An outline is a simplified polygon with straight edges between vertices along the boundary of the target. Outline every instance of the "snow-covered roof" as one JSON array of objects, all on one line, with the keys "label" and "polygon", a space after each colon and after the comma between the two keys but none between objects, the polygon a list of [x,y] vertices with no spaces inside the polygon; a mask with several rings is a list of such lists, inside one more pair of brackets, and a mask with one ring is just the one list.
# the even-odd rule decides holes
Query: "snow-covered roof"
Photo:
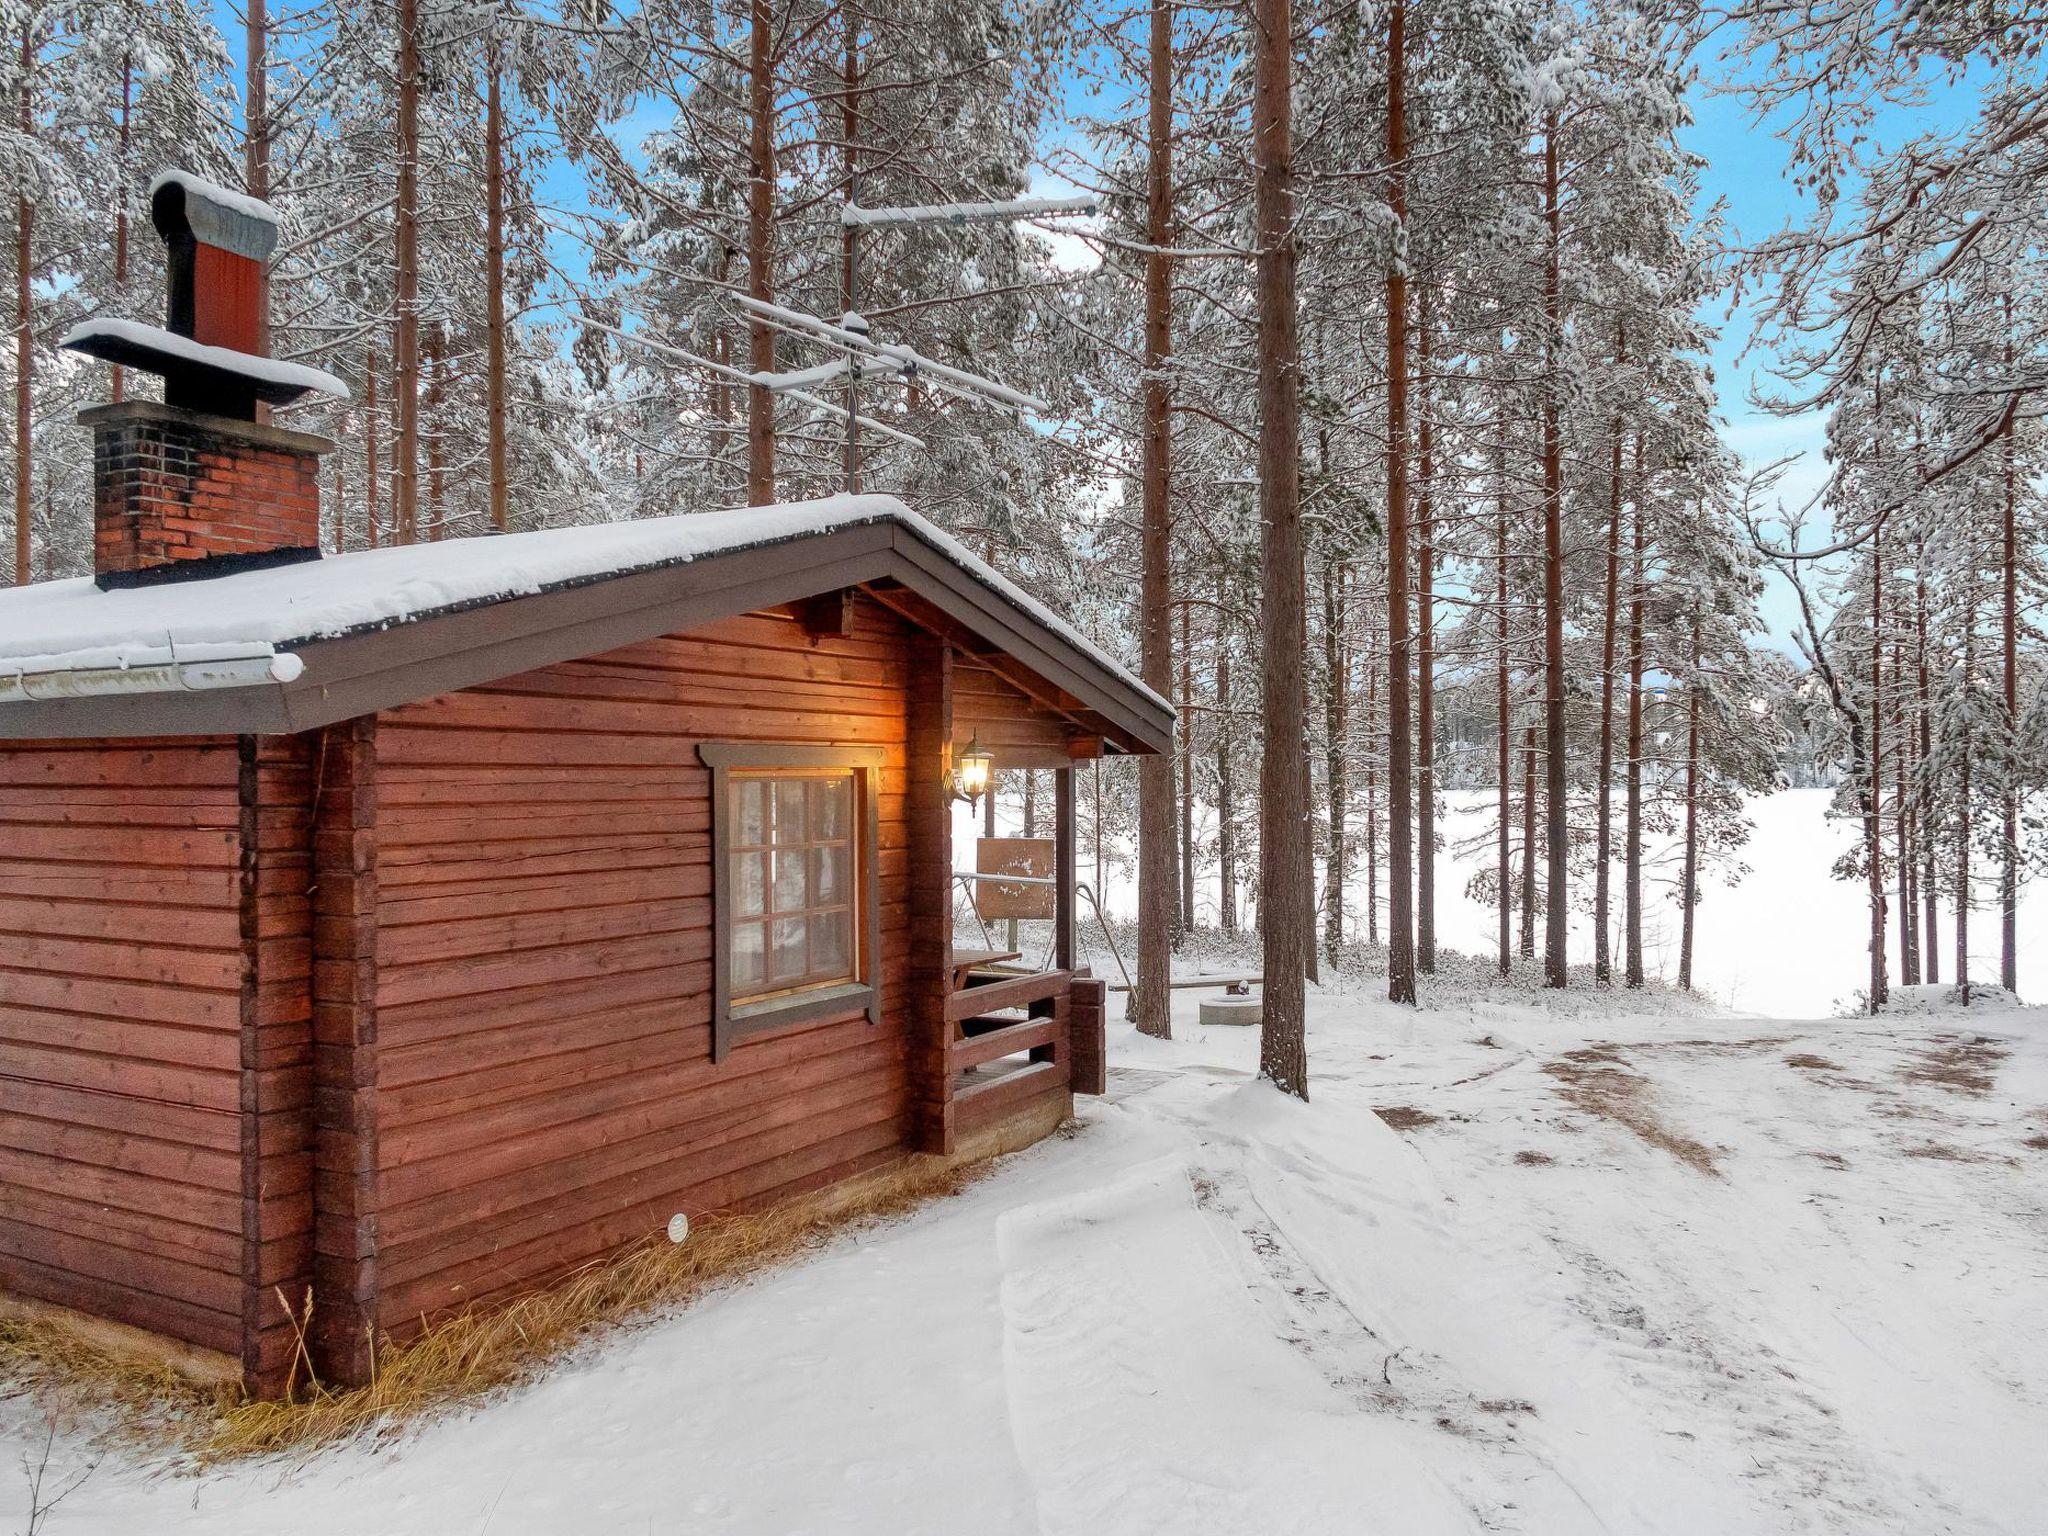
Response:
[{"label": "snow-covered roof", "polygon": [[[247,681],[291,682],[299,676],[298,647],[405,624],[482,605],[862,526],[889,524],[901,528],[1162,711],[1172,707],[1056,614],[891,495],[857,495],[788,504],[382,548],[214,576],[103,590],[87,577],[0,590],[0,700],[69,692],[52,673],[116,674],[198,661],[275,661],[268,669],[254,667]],[[195,685],[171,681],[164,689]]]},{"label": "snow-covered roof", "polygon": [[251,381],[267,399],[282,395],[288,400],[312,391],[347,401],[352,395],[347,384],[333,374],[309,366],[204,343],[154,325],[117,318],[95,317],[75,323],[60,341],[59,346],[127,364],[144,358],[158,372],[164,362],[211,370]]}]

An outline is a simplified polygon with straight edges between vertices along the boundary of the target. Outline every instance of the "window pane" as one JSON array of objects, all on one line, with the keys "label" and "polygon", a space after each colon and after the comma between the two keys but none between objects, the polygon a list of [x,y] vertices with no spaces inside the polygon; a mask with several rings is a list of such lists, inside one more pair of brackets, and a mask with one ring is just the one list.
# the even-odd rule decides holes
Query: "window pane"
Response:
[{"label": "window pane", "polygon": [[732,930],[731,986],[734,993],[742,995],[761,986],[764,980],[764,955],[765,933],[764,924],[751,923],[735,923]]},{"label": "window pane", "polygon": [[802,842],[807,838],[804,811],[806,784],[801,780],[783,780],[775,785],[776,799],[774,841],[779,844]]},{"label": "window pane", "polygon": [[806,920],[801,917],[775,920],[774,925],[774,948],[771,963],[771,976],[777,983],[800,979],[806,972]]},{"label": "window pane", "polygon": [[767,785],[759,779],[741,779],[735,785],[736,813],[736,844],[748,846],[764,846],[767,842]]},{"label": "window pane", "polygon": [[850,914],[845,908],[836,911],[814,914],[810,920],[811,965],[813,972],[823,977],[837,977],[849,972],[850,928]]},{"label": "window pane", "polygon": [[812,837],[820,840],[845,838],[849,836],[851,813],[851,777],[847,776],[819,782],[815,785],[813,795],[814,816]]},{"label": "window pane", "polygon": [[759,770],[731,776],[728,908],[719,917],[727,925],[728,977],[735,1000],[749,1000],[843,980],[858,975],[860,935],[854,916],[861,875],[853,842],[859,807],[856,774],[847,771],[783,772]]},{"label": "window pane", "polygon": [[845,844],[818,847],[813,853],[815,864],[813,875],[812,901],[819,905],[842,903],[849,899],[847,874],[850,850]]},{"label": "window pane", "polygon": [[773,906],[777,912],[800,912],[806,905],[806,854],[800,849],[793,851],[779,851],[775,854],[774,893]]},{"label": "window pane", "polygon": [[765,910],[766,876],[767,854],[758,852],[735,854],[733,861],[733,892],[736,916],[760,916]]}]

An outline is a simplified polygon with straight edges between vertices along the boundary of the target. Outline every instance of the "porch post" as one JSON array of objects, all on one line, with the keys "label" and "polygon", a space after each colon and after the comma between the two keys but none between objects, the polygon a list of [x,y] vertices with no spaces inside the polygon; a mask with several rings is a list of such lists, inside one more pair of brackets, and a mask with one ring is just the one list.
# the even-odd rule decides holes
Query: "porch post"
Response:
[{"label": "porch post", "polygon": [[1074,970],[1077,955],[1076,936],[1077,877],[1074,769],[1071,765],[1055,770],[1055,866],[1054,965],[1058,970]]},{"label": "porch post", "polygon": [[910,683],[906,705],[906,761],[905,816],[908,824],[907,899],[909,920],[908,971],[905,990],[913,1144],[922,1152],[950,1156],[955,1145],[951,1040],[954,1025],[946,1018],[951,978],[951,801],[942,777],[951,748],[953,701],[952,648],[935,637],[919,636],[909,641]]}]

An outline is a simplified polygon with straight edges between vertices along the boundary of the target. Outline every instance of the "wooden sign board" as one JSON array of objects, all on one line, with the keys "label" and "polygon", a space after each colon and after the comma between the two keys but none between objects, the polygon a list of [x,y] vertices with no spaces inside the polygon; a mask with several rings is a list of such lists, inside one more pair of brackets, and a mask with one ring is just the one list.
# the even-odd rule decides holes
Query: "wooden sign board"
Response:
[{"label": "wooden sign board", "polygon": [[[977,841],[977,873],[1015,875],[1049,882],[1055,874],[1055,841],[1048,838],[983,838]],[[1055,887],[1051,884],[1028,884],[983,880],[976,882],[976,909],[982,919],[1052,919],[1055,914]]]}]

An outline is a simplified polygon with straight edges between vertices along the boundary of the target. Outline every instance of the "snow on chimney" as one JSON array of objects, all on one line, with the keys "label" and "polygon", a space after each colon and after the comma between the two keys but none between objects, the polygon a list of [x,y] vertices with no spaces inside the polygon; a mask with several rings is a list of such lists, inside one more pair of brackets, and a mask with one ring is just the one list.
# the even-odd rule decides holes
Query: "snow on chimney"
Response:
[{"label": "snow on chimney", "polygon": [[319,558],[318,459],[334,445],[325,438],[257,423],[257,403],[287,404],[313,391],[347,399],[346,385],[320,370],[260,355],[264,343],[265,265],[278,237],[275,215],[266,204],[179,171],[158,175],[150,190],[152,221],[167,245],[167,327],[104,317],[81,322],[62,340],[63,347],[164,378],[164,404],[135,400],[86,408],[78,417],[94,436],[95,573],[102,588],[218,574],[228,570]]}]

